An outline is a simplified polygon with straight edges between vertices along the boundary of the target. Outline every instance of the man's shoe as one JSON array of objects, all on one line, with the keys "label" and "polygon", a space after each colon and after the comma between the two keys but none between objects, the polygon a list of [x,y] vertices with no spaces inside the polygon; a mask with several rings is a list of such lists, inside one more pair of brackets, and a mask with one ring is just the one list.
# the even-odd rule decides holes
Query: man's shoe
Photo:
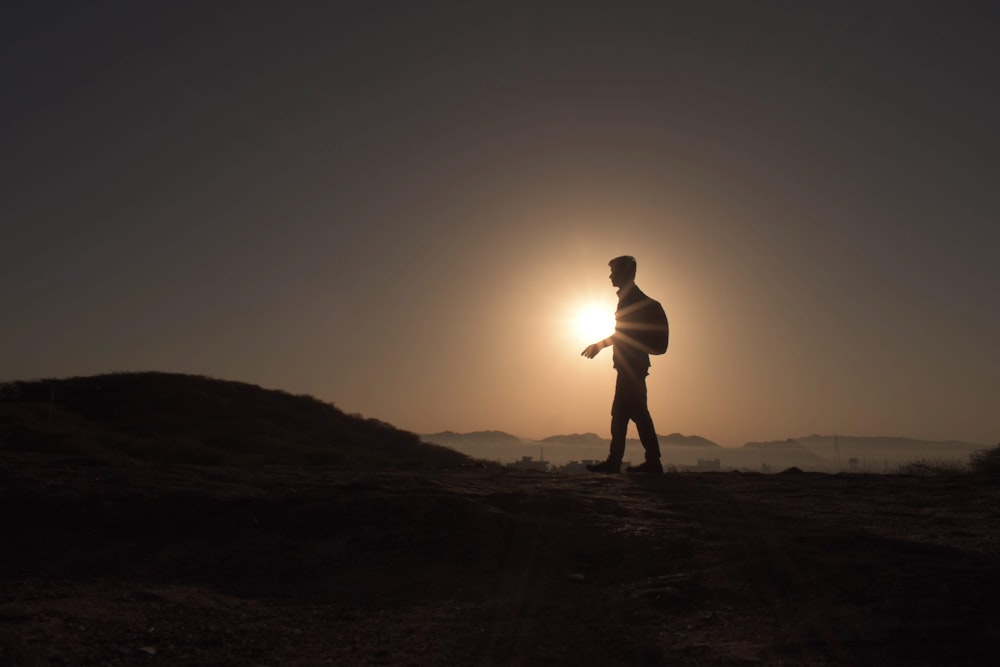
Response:
[{"label": "man's shoe", "polygon": [[647,461],[638,466],[630,466],[626,469],[628,473],[659,474],[663,474],[663,469],[661,463],[658,461]]},{"label": "man's shoe", "polygon": [[587,464],[586,466],[587,470],[597,473],[614,474],[618,474],[621,472],[620,467],[620,462],[616,462],[609,460],[604,461],[604,462],[596,464]]}]

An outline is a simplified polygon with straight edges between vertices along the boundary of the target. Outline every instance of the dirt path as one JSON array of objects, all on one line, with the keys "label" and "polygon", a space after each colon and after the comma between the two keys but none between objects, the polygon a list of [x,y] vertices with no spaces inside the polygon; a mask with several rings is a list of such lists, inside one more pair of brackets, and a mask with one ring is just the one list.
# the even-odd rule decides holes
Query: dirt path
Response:
[{"label": "dirt path", "polygon": [[349,472],[330,470],[110,466],[26,456],[0,458],[0,526],[6,539],[0,560],[0,663],[12,665],[325,665],[560,665],[564,664],[805,665],[991,665],[1000,645],[998,486],[972,479],[865,476],[697,474],[648,479],[485,470],[434,472]]}]

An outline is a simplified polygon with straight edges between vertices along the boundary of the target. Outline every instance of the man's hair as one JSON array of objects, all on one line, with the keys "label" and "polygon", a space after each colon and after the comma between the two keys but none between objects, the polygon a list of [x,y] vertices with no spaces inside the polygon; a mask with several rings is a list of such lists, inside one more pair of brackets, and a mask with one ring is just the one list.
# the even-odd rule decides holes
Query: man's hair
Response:
[{"label": "man's hair", "polygon": [[622,274],[631,280],[635,279],[637,267],[636,259],[633,256],[627,255],[614,258],[608,262],[613,272]]}]

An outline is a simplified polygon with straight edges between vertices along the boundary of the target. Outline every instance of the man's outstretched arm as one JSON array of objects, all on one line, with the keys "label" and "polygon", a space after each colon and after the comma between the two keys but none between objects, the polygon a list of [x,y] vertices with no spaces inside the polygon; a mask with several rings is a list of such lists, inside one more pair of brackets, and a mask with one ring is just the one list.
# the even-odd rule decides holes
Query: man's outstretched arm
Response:
[{"label": "man's outstretched arm", "polygon": [[609,337],[590,345],[585,348],[581,354],[589,359],[593,358],[604,348],[613,345],[613,337]]}]

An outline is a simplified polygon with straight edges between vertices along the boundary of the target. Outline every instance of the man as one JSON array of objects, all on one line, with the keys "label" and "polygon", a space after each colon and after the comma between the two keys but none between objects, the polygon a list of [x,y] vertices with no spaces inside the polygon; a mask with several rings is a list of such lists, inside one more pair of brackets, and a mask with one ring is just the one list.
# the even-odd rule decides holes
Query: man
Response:
[{"label": "man", "polygon": [[619,473],[625,450],[627,429],[630,420],[635,422],[640,439],[645,451],[645,462],[638,466],[628,466],[628,473],[663,474],[659,444],[647,403],[646,377],[650,366],[649,347],[639,340],[642,330],[649,327],[649,308],[660,307],[635,285],[636,260],[631,256],[621,256],[609,261],[611,284],[618,289],[615,334],[585,348],[581,355],[592,360],[604,347],[613,346],[613,364],[618,373],[612,410],[610,453],[608,459],[602,463],[586,465],[591,472]]}]

